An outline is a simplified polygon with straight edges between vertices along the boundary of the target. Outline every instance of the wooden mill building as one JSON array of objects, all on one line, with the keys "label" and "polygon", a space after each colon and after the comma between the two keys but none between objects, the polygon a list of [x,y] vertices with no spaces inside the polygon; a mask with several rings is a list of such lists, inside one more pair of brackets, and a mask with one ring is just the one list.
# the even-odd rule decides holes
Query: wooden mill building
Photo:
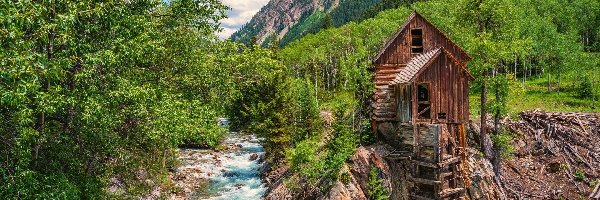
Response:
[{"label": "wooden mill building", "polygon": [[407,179],[410,184],[407,189],[410,194],[410,199],[459,199],[464,191],[465,180],[461,174],[461,162],[465,159],[464,152],[466,145],[464,126],[469,120],[468,83],[474,79],[467,69],[467,62],[472,58],[444,34],[417,12],[413,12],[405,23],[385,44],[373,60],[374,80],[376,87],[373,102],[373,112],[372,121],[374,132],[381,139],[397,149],[388,158],[402,162],[412,169]]}]

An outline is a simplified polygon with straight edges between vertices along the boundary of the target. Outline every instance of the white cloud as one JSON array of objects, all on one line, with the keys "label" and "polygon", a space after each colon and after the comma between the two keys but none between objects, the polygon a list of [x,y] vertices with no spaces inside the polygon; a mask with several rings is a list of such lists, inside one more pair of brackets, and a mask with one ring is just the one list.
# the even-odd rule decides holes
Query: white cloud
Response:
[{"label": "white cloud", "polygon": [[241,26],[250,21],[253,16],[265,5],[270,1],[268,0],[221,0],[223,4],[228,6],[232,9],[227,12],[228,18],[221,20],[221,26],[224,30],[216,34],[222,39],[228,38],[232,33],[238,30]]}]

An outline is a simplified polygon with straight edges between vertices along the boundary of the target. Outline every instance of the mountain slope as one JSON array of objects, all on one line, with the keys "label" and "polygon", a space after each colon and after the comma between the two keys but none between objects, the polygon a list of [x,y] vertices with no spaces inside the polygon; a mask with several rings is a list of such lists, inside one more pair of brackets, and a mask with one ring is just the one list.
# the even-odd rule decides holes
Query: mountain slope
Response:
[{"label": "mountain slope", "polygon": [[[232,40],[248,44],[252,42],[265,45],[269,43],[275,39],[279,41],[280,46],[284,46],[290,42],[300,38],[307,34],[316,33],[326,27],[334,26],[338,27],[351,21],[355,21],[371,17],[375,13],[381,10],[397,6],[399,3],[391,3],[387,0],[272,0],[267,4],[249,22],[231,36]],[[393,2],[403,2],[397,0]]]}]

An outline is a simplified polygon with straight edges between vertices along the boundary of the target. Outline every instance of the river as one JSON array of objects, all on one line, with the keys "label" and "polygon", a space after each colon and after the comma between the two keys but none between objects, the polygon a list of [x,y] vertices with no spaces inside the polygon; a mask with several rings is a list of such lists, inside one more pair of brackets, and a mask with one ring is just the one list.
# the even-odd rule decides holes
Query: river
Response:
[{"label": "river", "polygon": [[178,158],[180,162],[180,166],[175,170],[172,177],[175,181],[182,191],[178,191],[172,199],[199,199],[222,200],[257,200],[261,199],[266,190],[265,184],[261,182],[260,171],[264,163],[260,161],[264,154],[264,150],[260,143],[261,139],[252,134],[246,134],[231,132],[226,137],[223,144],[225,150],[187,149],[179,149]]}]

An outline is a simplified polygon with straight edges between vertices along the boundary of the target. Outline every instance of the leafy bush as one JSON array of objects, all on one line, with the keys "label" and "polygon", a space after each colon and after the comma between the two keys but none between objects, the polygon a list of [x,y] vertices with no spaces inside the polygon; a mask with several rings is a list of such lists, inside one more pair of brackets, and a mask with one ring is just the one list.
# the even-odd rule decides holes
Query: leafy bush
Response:
[{"label": "leafy bush", "polygon": [[358,142],[356,135],[350,128],[347,124],[334,124],[335,129],[334,138],[328,142],[327,147],[327,155],[326,159],[327,173],[331,176],[336,178],[340,170],[348,159],[351,157],[355,150]]},{"label": "leafy bush", "polygon": [[287,111],[291,114],[293,140],[296,141],[301,141],[316,135],[322,131],[322,123],[318,106],[318,102],[314,85],[307,80],[297,79],[293,79],[290,83],[290,88],[291,104]]},{"label": "leafy bush", "polygon": [[[345,95],[338,95],[339,98],[335,98],[332,102],[328,102],[324,106],[333,111],[334,119],[331,129],[323,131],[299,142],[292,148],[286,150],[286,159],[290,164],[292,171],[299,173],[302,177],[307,179],[309,183],[314,184],[323,179],[334,180],[340,177],[339,173],[344,164],[352,155],[358,143],[358,138],[353,129],[352,122],[355,106],[355,102],[351,99],[342,97]],[[321,141],[325,134],[331,139],[325,141]],[[320,185],[325,189],[330,185]],[[328,181],[329,184],[334,181]]]},{"label": "leafy bush", "polygon": [[491,137],[492,141],[493,141],[495,146],[499,148],[501,152],[501,156],[505,158],[510,158],[515,153],[515,149],[512,145],[512,141],[513,141],[515,136],[511,133],[510,132],[503,129],[502,128],[499,134],[493,134]]},{"label": "leafy bush", "polygon": [[324,175],[324,171],[326,167],[326,164],[322,154],[320,154],[321,148],[318,142],[320,140],[312,138],[314,139],[309,139],[299,142],[295,147],[291,148],[286,151],[286,158],[290,164],[290,167],[292,171],[299,173],[300,176],[307,179],[309,183],[314,184]]},{"label": "leafy bush", "polygon": [[[173,157],[172,149],[185,140],[212,146],[219,141],[223,131],[215,127],[214,117],[221,111],[209,103],[220,96],[219,89],[228,83],[219,76],[221,69],[212,57],[218,57],[206,47],[208,43],[214,43],[212,34],[219,26],[211,23],[224,17],[225,7],[215,0],[199,5],[191,1],[170,0],[170,7],[159,1],[122,2],[105,4],[67,1],[2,4],[0,12],[9,16],[17,16],[23,13],[24,23],[0,16],[0,22],[6,34],[1,34],[0,69],[0,140],[5,141],[0,144],[0,199],[97,199],[105,197],[109,179],[118,176],[124,178],[123,195],[114,198],[134,198],[149,191],[144,182],[153,182],[158,185],[168,180],[162,179],[167,172],[166,162]],[[137,179],[136,172],[148,171],[147,181]]]},{"label": "leafy bush", "polygon": [[[0,187],[0,196],[4,199],[76,199],[81,196],[79,186],[75,183],[68,180],[64,174],[48,175],[41,174],[33,171],[19,171],[17,176],[7,176],[6,172],[2,169],[0,169]],[[85,196],[91,197],[99,194],[101,192],[97,188],[91,187],[83,187],[91,190],[86,190],[91,192]],[[85,184],[81,184],[82,187]],[[97,186],[99,185],[95,184],[93,185]]]},{"label": "leafy bush", "polygon": [[369,199],[372,200],[385,200],[389,199],[389,193],[387,189],[383,186],[383,182],[379,176],[379,170],[375,167],[371,167],[369,176],[368,185],[368,189],[367,194]]},{"label": "leafy bush", "polygon": [[349,184],[351,182],[352,178],[350,173],[349,172],[345,172],[340,174],[338,179],[344,184]]},{"label": "leafy bush", "polygon": [[575,172],[575,176],[578,181],[582,181],[585,180],[586,175],[585,174],[581,169],[577,168]]},{"label": "leafy bush", "polygon": [[578,89],[578,96],[581,98],[592,98],[592,97],[594,94],[594,89],[593,84],[591,80],[588,76],[583,76],[581,80],[580,81]]}]

